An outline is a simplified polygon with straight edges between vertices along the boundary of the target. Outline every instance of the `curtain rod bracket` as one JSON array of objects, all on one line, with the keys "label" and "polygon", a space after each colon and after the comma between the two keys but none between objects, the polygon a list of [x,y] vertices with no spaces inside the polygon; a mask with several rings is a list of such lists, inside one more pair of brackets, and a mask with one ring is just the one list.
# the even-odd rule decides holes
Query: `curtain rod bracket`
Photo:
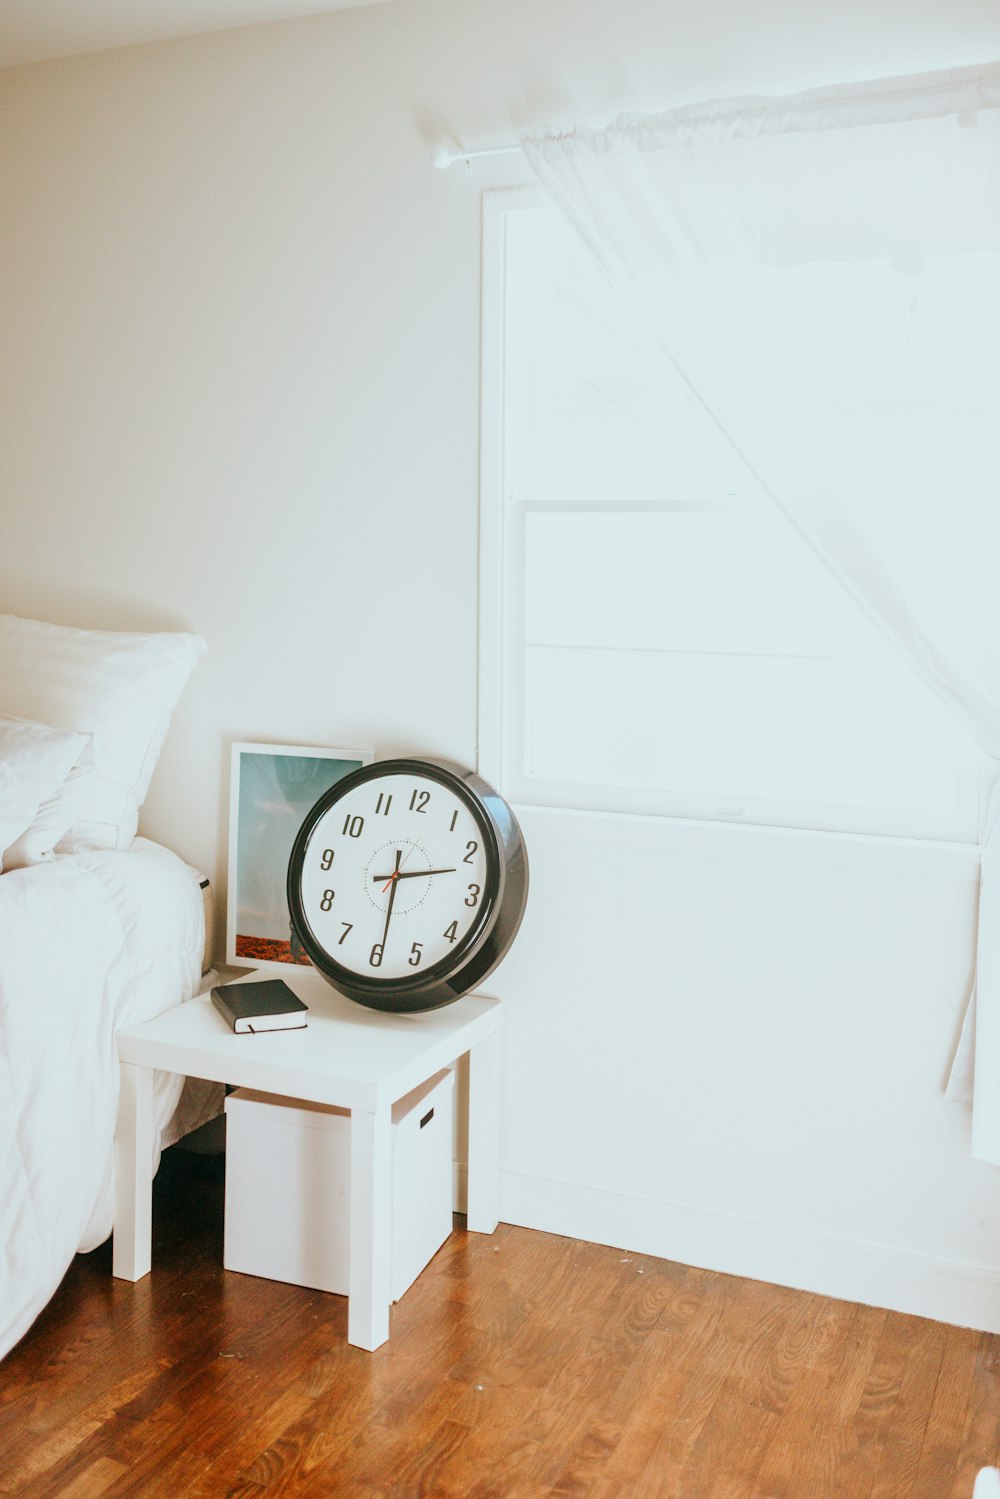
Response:
[{"label": "curtain rod bracket", "polygon": [[436,147],[431,154],[432,165],[438,170],[446,170],[459,161],[464,161],[467,175],[471,170],[471,163],[473,159],[509,154],[522,151],[520,144],[508,144],[490,148],[485,148],[472,151],[464,151],[443,145]]}]

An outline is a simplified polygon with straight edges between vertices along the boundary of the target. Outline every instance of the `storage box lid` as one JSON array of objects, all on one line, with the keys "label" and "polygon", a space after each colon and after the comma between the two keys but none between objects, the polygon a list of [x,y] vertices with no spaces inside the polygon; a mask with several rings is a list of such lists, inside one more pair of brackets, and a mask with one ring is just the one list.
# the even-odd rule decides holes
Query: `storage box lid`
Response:
[{"label": "storage box lid", "polygon": [[350,1112],[344,1108],[275,1095],[241,1087],[225,1098],[225,1113],[246,1117],[262,1118],[272,1123],[298,1127],[342,1130],[348,1127]]},{"label": "storage box lid", "polygon": [[[348,1127],[350,1111],[341,1107],[305,1101],[240,1087],[225,1098],[225,1111],[243,1117],[254,1117],[294,1127],[343,1130]],[[392,1121],[397,1125],[415,1111],[426,1106],[433,1095],[451,1091],[454,1080],[452,1071],[445,1068],[399,1100],[392,1106]]]}]

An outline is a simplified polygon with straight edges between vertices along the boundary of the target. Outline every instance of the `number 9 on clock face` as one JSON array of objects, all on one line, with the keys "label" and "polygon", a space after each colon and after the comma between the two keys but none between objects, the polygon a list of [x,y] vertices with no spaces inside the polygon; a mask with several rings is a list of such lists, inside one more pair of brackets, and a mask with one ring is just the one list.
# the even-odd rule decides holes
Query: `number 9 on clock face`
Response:
[{"label": "number 9 on clock face", "polygon": [[378,1009],[431,1009],[469,991],[501,957],[518,926],[526,895],[527,864],[519,829],[508,806],[477,776],[430,761],[388,761],[368,766],[335,784],[312,809],[299,832],[289,865],[288,896],[293,925],[305,951],[331,984],[352,998]]}]

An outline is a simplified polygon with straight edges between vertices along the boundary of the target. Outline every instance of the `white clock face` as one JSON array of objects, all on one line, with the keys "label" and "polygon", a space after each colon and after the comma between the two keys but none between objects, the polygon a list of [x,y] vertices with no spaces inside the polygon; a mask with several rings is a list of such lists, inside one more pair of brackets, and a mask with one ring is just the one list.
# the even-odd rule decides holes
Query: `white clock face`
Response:
[{"label": "white clock face", "polygon": [[390,774],[366,780],[339,799],[318,820],[309,837],[302,864],[300,889],[304,915],[318,943],[341,966],[373,980],[415,977],[450,955],[482,918],[484,901],[488,898],[488,864],[483,832],[466,802],[447,785],[419,774]]}]

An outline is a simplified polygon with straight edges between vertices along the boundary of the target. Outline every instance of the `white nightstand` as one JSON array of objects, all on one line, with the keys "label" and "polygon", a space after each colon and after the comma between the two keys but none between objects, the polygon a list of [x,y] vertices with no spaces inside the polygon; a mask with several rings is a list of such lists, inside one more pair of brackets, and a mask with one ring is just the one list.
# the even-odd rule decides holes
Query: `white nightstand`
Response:
[{"label": "white nightstand", "polygon": [[310,1008],[305,1029],[236,1036],[205,994],[150,1021],[117,1033],[121,1091],[116,1138],[116,1203],[113,1248],[113,1275],[136,1282],[151,1270],[152,1086],[154,1068],[307,1101],[341,1106],[351,1111],[348,1342],[371,1351],[389,1337],[390,1278],[391,1114],[393,1103],[468,1052],[469,1058],[468,1228],[489,1234],[497,1227],[499,1204],[499,1001],[471,995],[440,1009],[410,1016],[369,1011],[342,997],[315,974],[290,972],[285,980]]}]

